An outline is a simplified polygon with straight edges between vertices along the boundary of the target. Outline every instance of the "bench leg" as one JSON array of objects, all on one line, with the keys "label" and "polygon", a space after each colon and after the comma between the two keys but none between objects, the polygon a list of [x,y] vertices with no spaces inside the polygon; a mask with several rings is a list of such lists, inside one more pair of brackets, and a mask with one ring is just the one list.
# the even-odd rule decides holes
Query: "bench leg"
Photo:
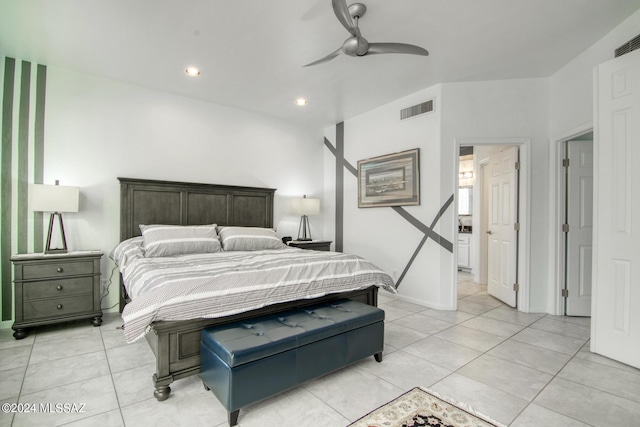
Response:
[{"label": "bench leg", "polygon": [[228,418],[229,426],[232,427],[236,425],[238,420],[239,414],[239,410],[234,410],[236,411],[230,412],[228,414]]},{"label": "bench leg", "polygon": [[381,352],[374,354],[374,356],[375,360],[379,363],[382,362],[383,358],[383,353]]}]

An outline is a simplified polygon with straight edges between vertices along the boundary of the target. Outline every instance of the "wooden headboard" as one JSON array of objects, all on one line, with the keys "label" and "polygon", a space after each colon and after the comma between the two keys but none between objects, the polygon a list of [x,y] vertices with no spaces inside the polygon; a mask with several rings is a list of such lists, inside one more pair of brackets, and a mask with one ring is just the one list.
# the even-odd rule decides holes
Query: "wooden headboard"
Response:
[{"label": "wooden headboard", "polygon": [[224,226],[238,226],[273,227],[273,202],[275,189],[251,187],[149,180],[126,178],[118,178],[121,187],[120,208],[120,241],[141,235],[139,224],[160,224],[193,225],[216,224]]}]

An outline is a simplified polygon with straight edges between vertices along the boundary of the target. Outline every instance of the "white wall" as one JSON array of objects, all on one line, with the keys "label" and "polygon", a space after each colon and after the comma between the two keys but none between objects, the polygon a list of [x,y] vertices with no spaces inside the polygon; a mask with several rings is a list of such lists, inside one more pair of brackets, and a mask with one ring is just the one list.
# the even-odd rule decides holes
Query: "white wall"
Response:
[{"label": "white wall", "polygon": [[[537,177],[547,176],[548,79],[515,80],[443,84],[416,93],[344,122],[345,158],[355,166],[358,160],[417,147],[421,147],[421,206],[404,208],[424,224],[430,225],[439,210],[456,190],[455,162],[458,157],[455,140],[462,138],[495,139],[496,143],[506,138],[531,139],[532,173]],[[344,250],[366,257],[396,277],[402,272],[424,235],[390,208],[357,209],[357,182],[353,176],[345,171]],[[456,304],[454,281],[456,268],[454,255],[428,239],[398,290],[401,297],[436,308],[453,309]],[[532,262],[546,262],[546,247],[547,219],[545,206],[547,185],[543,177],[532,186],[531,196],[535,202],[530,223],[533,237],[531,244]],[[404,121],[399,121],[399,110],[434,97],[436,112]],[[451,204],[433,230],[449,241],[454,242],[456,223],[455,206]],[[546,268],[537,265],[531,281],[539,284],[531,289],[531,307],[538,310],[540,301],[546,301],[546,288],[540,278],[546,279]],[[335,158],[325,149],[325,199],[332,199],[335,186],[333,180]],[[335,127],[325,130],[325,135],[330,141],[335,142]],[[327,215],[325,229],[330,230],[332,217]]]},{"label": "white wall", "polygon": [[[404,207],[409,213],[424,223],[429,225],[448,196],[443,199],[439,186],[440,164],[440,86],[435,86],[390,103],[344,122],[344,158],[356,168],[358,160],[420,147],[420,171],[421,205]],[[357,179],[345,169],[344,174],[344,251],[362,256],[372,261],[397,279],[407,264],[424,235],[389,207],[359,209],[357,205]],[[438,244],[428,241],[421,250],[410,270],[399,287],[399,296],[437,308],[447,308],[440,305],[440,257],[443,251]],[[335,200],[335,157],[325,148],[325,200]],[[435,111],[400,122],[400,110],[435,97]],[[325,136],[334,146],[336,141],[335,127],[325,129]],[[325,230],[333,232],[334,215],[329,213],[325,218]],[[434,229],[440,233],[442,229],[438,226]]]},{"label": "white wall", "polygon": [[[114,264],[106,257],[119,240],[119,183],[116,177],[125,177],[268,187],[277,189],[275,203],[275,220],[279,235],[297,235],[299,218],[288,215],[288,198],[306,194],[313,197],[322,197],[322,165],[316,160],[322,156],[321,131],[314,132],[282,121],[245,111],[221,106],[65,70],[48,67],[46,103],[44,181],[49,184],[58,178],[62,185],[80,186],[81,195],[80,213],[65,215],[65,227],[70,249],[100,249],[106,253],[102,263],[103,279],[107,279]],[[103,307],[117,303],[117,275],[114,275],[110,296]],[[322,235],[323,220],[311,220],[313,235]]]},{"label": "white wall", "polygon": [[[529,306],[523,309],[537,312],[546,310],[547,248],[548,219],[546,203],[547,199],[549,167],[548,162],[548,79],[519,79],[495,81],[455,83],[443,85],[442,141],[441,162],[443,166],[441,180],[442,192],[451,194],[457,186],[453,168],[458,157],[455,144],[457,140],[503,143],[512,139],[527,139],[531,140],[528,170],[528,175],[535,178],[530,181],[530,212],[520,213],[528,216],[530,231],[529,251],[531,270],[529,278]],[[456,266],[443,264],[441,268],[443,272],[442,282],[452,286]],[[447,216],[447,222],[442,224],[453,229],[456,225],[454,216]]]},{"label": "white wall", "polygon": [[567,64],[549,78],[550,92],[550,109],[549,132],[551,136],[562,134],[582,125],[593,121],[593,70],[597,65],[614,58],[614,50],[640,33],[640,9],[600,40],[574,59],[570,59]]},{"label": "white wall", "polygon": [[[548,163],[555,166],[550,172],[548,199],[549,224],[561,224],[561,216],[559,184],[561,181],[559,167],[560,158],[558,146],[561,141],[574,136],[578,133],[588,131],[593,125],[593,73],[596,66],[614,58],[614,50],[635,37],[640,33],[640,9],[578,56],[572,59],[562,68],[549,78],[550,94],[549,98],[550,110],[549,128],[550,142],[549,157]],[[550,291],[547,303],[547,313],[562,314],[562,303],[558,293],[562,283],[562,234],[558,226],[549,228],[548,247],[548,257],[549,273],[547,281]]]}]

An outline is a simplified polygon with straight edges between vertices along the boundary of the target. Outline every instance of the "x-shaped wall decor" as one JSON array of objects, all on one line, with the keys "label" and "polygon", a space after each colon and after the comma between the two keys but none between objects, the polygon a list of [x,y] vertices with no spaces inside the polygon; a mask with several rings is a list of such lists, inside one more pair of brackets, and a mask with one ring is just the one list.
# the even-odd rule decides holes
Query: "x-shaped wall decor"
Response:
[{"label": "x-shaped wall decor", "polygon": [[[344,158],[344,122],[336,124],[336,143],[335,147],[326,137],[324,140],[325,145],[335,157],[336,161],[336,229],[335,246],[337,251],[343,251],[343,222],[344,190],[343,169],[349,171],[353,176],[357,178],[357,169]],[[431,239],[449,252],[453,254],[453,246],[452,242],[443,237],[433,230],[442,216],[453,202],[455,196],[452,194],[439,210],[432,222],[429,226],[423,223],[408,212],[403,208],[399,206],[391,207],[394,211],[423,233],[424,235],[398,279],[396,285],[398,288],[417,256],[428,239]]]}]

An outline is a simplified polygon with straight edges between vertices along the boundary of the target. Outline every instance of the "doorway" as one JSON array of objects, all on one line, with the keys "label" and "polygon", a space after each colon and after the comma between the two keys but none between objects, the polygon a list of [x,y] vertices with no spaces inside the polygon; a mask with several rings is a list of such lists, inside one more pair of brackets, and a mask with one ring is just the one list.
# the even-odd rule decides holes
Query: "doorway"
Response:
[{"label": "doorway", "polygon": [[593,237],[593,201],[588,199],[593,197],[593,123],[586,123],[579,127],[551,138],[550,150],[554,173],[550,177],[550,184],[555,193],[550,200],[551,215],[549,262],[550,268],[547,313],[558,315],[591,316],[591,289],[592,253],[590,241]]},{"label": "doorway", "polygon": [[[530,190],[529,175],[530,140],[523,138],[463,138],[456,140],[456,152],[460,152],[460,147],[473,147],[474,157],[475,182],[471,191],[474,200],[470,222],[472,231],[470,239],[470,270],[474,282],[481,285],[488,285],[492,274],[494,279],[494,283],[501,290],[507,292],[507,297],[489,291],[489,293],[522,311],[528,311],[529,304],[528,285],[528,274],[529,268],[528,257],[529,228],[528,207]],[[491,154],[500,153],[502,157],[511,148],[520,153],[519,168],[519,181],[520,194],[518,199],[512,201],[512,212],[496,211],[492,212],[489,194],[494,193],[496,202],[502,202],[505,194],[499,190],[507,188],[507,183],[494,183],[493,190],[490,175],[494,175],[490,159]],[[503,213],[505,219],[509,216],[518,218],[519,230],[517,240],[513,221],[510,226],[511,233],[514,237],[509,245],[504,243],[509,241],[498,239],[492,227],[497,224],[490,225],[490,218],[503,220]],[[458,243],[454,283],[458,282],[459,271],[460,251],[467,248],[459,246],[464,237],[461,232],[459,220],[455,239]],[[499,260],[497,264],[490,261],[489,250],[492,241],[497,251]],[[456,157],[455,177],[457,181],[461,174],[459,158]],[[461,208],[456,202],[456,216]],[[502,206],[502,203],[495,203],[495,207]],[[463,262],[467,255],[463,252]],[[510,182],[512,187],[517,184]]]},{"label": "doorway", "polygon": [[564,281],[561,293],[563,300],[564,315],[571,316],[591,316],[592,278],[593,204],[593,132],[589,132],[563,142],[562,147],[564,154],[562,161],[562,166],[564,170],[562,188],[564,203],[563,223],[556,226],[561,227],[564,235],[564,249],[562,257]]}]

